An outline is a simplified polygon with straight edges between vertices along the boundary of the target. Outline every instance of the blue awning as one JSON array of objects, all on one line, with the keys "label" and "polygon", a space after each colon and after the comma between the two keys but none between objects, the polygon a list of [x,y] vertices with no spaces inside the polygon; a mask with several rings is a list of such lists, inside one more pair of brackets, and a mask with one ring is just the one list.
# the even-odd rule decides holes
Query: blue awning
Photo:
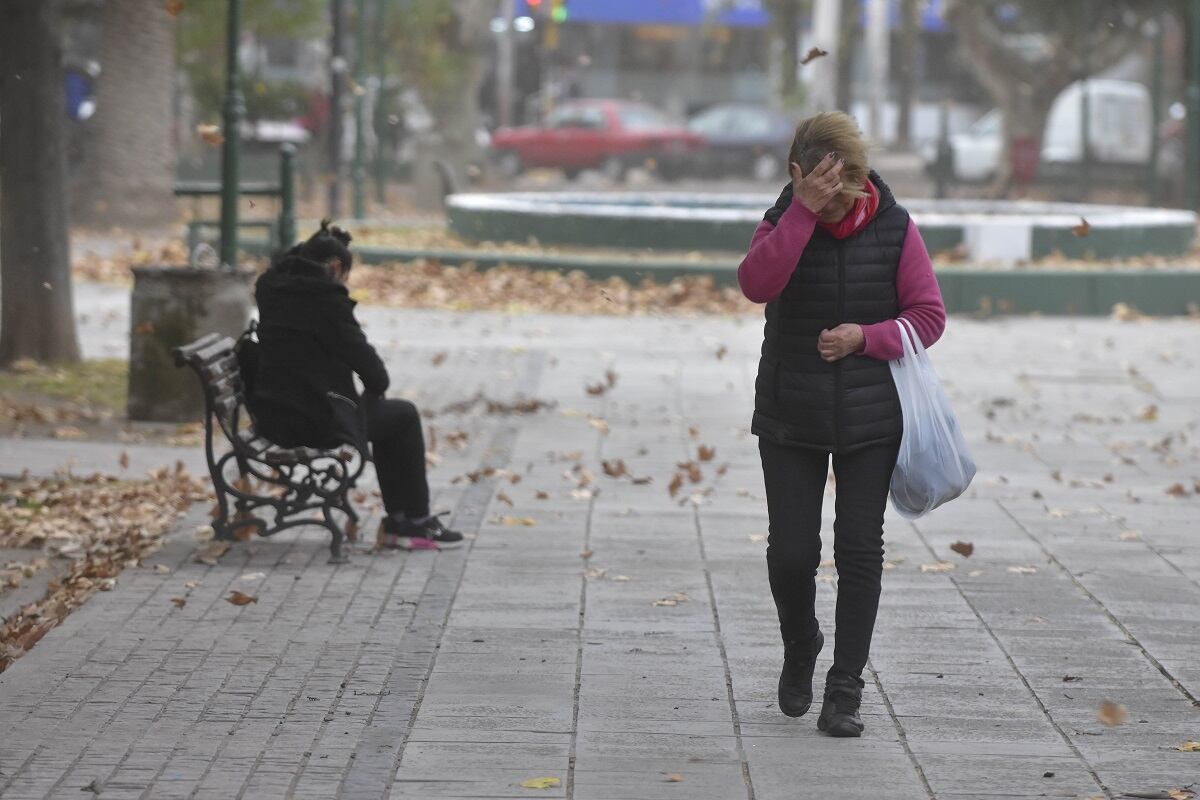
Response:
[{"label": "blue awning", "polygon": [[[768,18],[759,0],[565,0],[569,22],[616,24],[654,24],[695,26],[710,20],[726,25],[760,27],[767,26]],[[517,14],[530,14],[528,0],[518,0]],[[552,0],[541,0],[542,7],[548,7]]]},{"label": "blue awning", "polygon": [[[760,0],[565,0],[569,23],[674,25],[695,26],[707,21],[738,27],[766,27],[770,20]],[[929,0],[923,7],[922,28],[931,31],[944,31],[945,25],[942,16],[946,0]],[[890,24],[894,27],[898,22],[899,0],[891,0]],[[532,15],[528,0],[517,0],[517,15]],[[541,10],[548,10],[552,0],[541,0]],[[859,0],[865,11],[866,0]]]}]

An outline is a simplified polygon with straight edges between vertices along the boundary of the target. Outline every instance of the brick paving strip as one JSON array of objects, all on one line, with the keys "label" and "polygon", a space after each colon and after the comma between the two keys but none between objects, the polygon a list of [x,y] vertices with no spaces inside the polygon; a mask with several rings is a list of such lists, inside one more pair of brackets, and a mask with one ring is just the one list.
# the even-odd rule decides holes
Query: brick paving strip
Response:
[{"label": "brick paving strip", "polygon": [[[191,562],[198,508],[155,559],[173,570],[129,569],[0,677],[0,798],[71,797],[95,779],[105,798],[566,798],[590,800],[837,798],[973,800],[995,797],[1106,797],[1200,783],[1200,755],[1176,749],[1200,736],[1200,541],[1195,538],[1200,452],[1192,441],[1200,397],[1200,326],[1184,320],[1127,324],[1095,320],[953,320],[950,337],[933,351],[982,470],[969,495],[913,524],[888,515],[885,585],[864,700],[865,737],[841,742],[817,733],[814,716],[787,720],[774,707],[780,652],[762,555],[766,522],[754,439],[745,435],[760,323],[734,319],[619,319],[365,311],[372,337],[382,342],[400,392],[435,410],[482,388],[490,398],[539,397],[559,406],[530,416],[444,415],[429,420],[443,434],[460,427],[469,435],[464,450],[441,446],[442,462],[431,472],[436,504],[474,538],[460,551],[355,556],[344,568],[325,565],[324,536],[304,531],[236,547],[214,568]],[[51,471],[65,457],[111,469],[122,446],[4,441],[0,459]],[[666,495],[676,463],[695,458],[700,443],[717,448],[701,482]],[[831,633],[836,572],[821,567],[817,614]],[[618,457],[649,486],[603,476],[599,461]],[[1105,728],[1096,716],[1104,699],[1128,707],[1126,724]],[[456,475],[491,466],[523,476],[518,484],[496,477],[451,482]],[[137,469],[171,454],[129,447]],[[583,391],[612,368],[617,384],[599,396]],[[582,492],[568,450],[597,476]],[[234,587],[260,599],[241,609],[222,600]],[[550,789],[522,789],[521,780],[558,778]],[[976,546],[969,560],[948,549],[960,539]],[[950,572],[921,571],[940,560],[955,564]],[[828,646],[818,666],[817,690],[833,649]],[[506,524],[503,515],[532,518],[534,525]],[[1185,497],[1164,492],[1179,481]]]}]

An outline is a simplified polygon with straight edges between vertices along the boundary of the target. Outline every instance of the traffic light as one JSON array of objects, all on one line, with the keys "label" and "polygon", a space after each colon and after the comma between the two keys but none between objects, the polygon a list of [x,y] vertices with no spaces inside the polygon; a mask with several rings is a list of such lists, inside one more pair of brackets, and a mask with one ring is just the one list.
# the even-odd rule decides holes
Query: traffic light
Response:
[{"label": "traffic light", "polygon": [[556,23],[563,23],[567,21],[569,17],[567,5],[567,0],[550,0],[551,4],[551,19]]}]

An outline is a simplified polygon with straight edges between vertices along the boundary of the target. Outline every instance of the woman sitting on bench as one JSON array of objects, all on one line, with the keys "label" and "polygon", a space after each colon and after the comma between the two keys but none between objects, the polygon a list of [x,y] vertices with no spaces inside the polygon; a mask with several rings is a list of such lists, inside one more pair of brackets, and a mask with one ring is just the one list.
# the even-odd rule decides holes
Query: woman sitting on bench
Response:
[{"label": "woman sitting on bench", "polygon": [[[292,248],[257,280],[255,292],[260,317],[258,366],[249,403],[261,435],[285,448],[303,446],[327,449],[363,441],[363,427],[370,443],[386,515],[381,523],[380,536],[383,546],[413,550],[460,547],[463,534],[447,529],[430,510],[423,433],[418,409],[409,401],[383,397],[389,383],[388,371],[352,313],[355,305],[345,285],[353,262],[350,234],[325,222],[310,239]],[[331,391],[357,401],[361,412],[357,421],[336,413],[328,396]],[[365,391],[360,399],[352,375],[360,377]]]}]

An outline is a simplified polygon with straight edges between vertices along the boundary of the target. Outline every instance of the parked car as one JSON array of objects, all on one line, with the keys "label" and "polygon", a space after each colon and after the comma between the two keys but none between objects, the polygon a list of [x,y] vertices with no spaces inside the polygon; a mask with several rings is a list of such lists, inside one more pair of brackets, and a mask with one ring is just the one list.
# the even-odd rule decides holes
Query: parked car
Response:
[{"label": "parked car", "polygon": [[502,129],[492,134],[490,143],[493,159],[501,174],[511,177],[531,167],[561,168],[570,179],[585,169],[600,168],[611,180],[621,180],[630,167],[641,164],[654,166],[663,156],[695,150],[703,146],[703,139],[680,125],[652,106],[632,101],[587,99],[565,102],[549,115],[544,124]]},{"label": "parked car", "polygon": [[[1143,171],[1150,158],[1153,131],[1150,94],[1143,85],[1133,82],[1092,78],[1086,82],[1089,108],[1089,143],[1093,164]],[[1082,161],[1082,144],[1083,82],[1075,82],[1062,91],[1055,100],[1046,121],[1040,156],[1040,172],[1044,177],[1068,172]],[[1003,150],[1003,117],[1000,109],[993,109],[977,120],[967,131],[949,136],[953,179],[966,182],[991,180],[997,172]],[[928,170],[936,169],[937,142],[927,142],[921,151]]]},{"label": "parked car", "polygon": [[660,165],[660,175],[669,179],[690,176],[736,175],[762,182],[774,181],[787,175],[787,156],[794,134],[795,120],[784,114],[753,105],[730,103],[714,105],[692,117],[687,128],[693,133],[703,137],[706,145],[700,149],[666,157]]}]

